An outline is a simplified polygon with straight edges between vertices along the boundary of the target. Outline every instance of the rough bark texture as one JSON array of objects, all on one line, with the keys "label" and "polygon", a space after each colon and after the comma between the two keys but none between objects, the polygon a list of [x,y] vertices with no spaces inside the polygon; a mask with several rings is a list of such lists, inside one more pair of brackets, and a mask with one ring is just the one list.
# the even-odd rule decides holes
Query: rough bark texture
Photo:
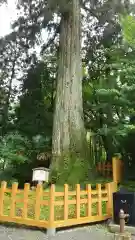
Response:
[{"label": "rough bark texture", "polygon": [[64,182],[81,182],[87,178],[88,170],[88,162],[86,141],[86,137],[83,118],[82,88],[82,69],[80,49],[80,35],[80,5],[79,0],[70,0],[70,10],[62,14],[61,26],[60,41],[60,49],[58,71],[57,89],[56,96],[56,106],[54,116],[53,133],[52,148],[52,152],[53,156],[51,169],[52,171],[52,176],[56,178],[57,181]]}]

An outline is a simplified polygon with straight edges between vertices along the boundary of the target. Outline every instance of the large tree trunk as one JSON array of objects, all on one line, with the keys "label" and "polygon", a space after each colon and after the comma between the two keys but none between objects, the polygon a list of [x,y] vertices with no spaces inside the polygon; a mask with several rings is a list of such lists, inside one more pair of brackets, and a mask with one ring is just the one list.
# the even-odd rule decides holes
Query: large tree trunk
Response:
[{"label": "large tree trunk", "polygon": [[79,0],[71,0],[70,3],[70,7],[67,12],[62,14],[61,27],[60,40],[58,73],[55,108],[53,129],[52,150],[52,156],[53,154],[51,169],[51,175],[54,180],[61,183],[66,182],[75,183],[80,182],[86,180],[88,173],[88,161],[86,137],[83,118],[82,88],[82,69],[80,48],[80,5]]}]

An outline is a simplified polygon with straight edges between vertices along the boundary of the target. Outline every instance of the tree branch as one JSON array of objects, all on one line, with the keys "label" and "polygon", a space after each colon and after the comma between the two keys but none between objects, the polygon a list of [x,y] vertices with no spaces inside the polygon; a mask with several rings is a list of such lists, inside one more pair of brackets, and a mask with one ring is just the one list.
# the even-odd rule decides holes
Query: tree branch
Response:
[{"label": "tree branch", "polygon": [[54,41],[57,35],[60,31],[60,23],[56,28],[56,29],[53,35],[48,41],[47,43],[43,45],[41,52],[42,55],[46,49],[52,44],[53,44]]}]

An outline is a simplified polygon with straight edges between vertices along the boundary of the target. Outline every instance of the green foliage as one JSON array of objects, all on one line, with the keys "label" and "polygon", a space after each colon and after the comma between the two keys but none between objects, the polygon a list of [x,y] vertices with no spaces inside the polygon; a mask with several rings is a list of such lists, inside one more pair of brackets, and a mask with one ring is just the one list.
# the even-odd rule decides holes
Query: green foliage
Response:
[{"label": "green foliage", "polygon": [[135,17],[131,15],[126,15],[128,16],[121,17],[121,21],[123,32],[124,38],[126,42],[127,40],[127,43],[133,47],[135,47]]},{"label": "green foliage", "polygon": [[26,154],[25,156],[26,148],[28,148],[29,142],[27,138],[20,135],[21,134],[15,133],[11,133],[6,135],[2,138],[1,137],[0,146],[0,155],[1,163],[2,161],[5,166],[3,166],[3,167],[11,165],[18,165],[23,163],[28,160],[28,158]]},{"label": "green foliage", "polygon": [[[27,137],[25,137],[16,132],[11,132],[1,138],[0,143],[0,178],[1,182],[3,180],[7,181],[10,186],[11,184],[15,179],[14,175],[15,175],[19,168],[23,166],[23,164],[28,164],[30,160],[29,159],[29,153],[28,149],[29,149],[31,144]],[[20,171],[20,175],[21,177],[21,173]],[[16,180],[17,182],[17,177]]]},{"label": "green foliage", "polygon": [[41,62],[36,65],[37,66],[32,66],[25,78],[23,80],[24,82],[22,91],[24,92],[20,98],[20,105],[16,110],[17,121],[16,121],[18,128],[18,130],[25,134],[29,135],[29,137],[32,137],[39,134],[42,135],[51,137],[52,125],[52,108],[53,108],[52,104],[52,99],[53,99],[51,94],[52,88],[52,84],[54,80],[51,76],[50,78],[49,72],[47,68],[44,63],[45,62]]}]

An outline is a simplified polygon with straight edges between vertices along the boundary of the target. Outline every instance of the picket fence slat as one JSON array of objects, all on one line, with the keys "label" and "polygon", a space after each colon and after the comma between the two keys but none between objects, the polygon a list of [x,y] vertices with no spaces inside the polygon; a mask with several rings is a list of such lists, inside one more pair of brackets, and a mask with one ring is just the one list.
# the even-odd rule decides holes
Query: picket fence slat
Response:
[{"label": "picket fence slat", "polygon": [[2,182],[1,184],[0,195],[0,216],[4,215],[3,214],[3,210],[4,200],[4,194],[6,189],[7,183],[6,182]]},{"label": "picket fence slat", "polygon": [[80,186],[78,183],[76,186],[76,216],[78,220],[80,217]]},{"label": "picket fence slat", "polygon": [[30,188],[30,184],[26,183],[24,187],[24,195],[23,204],[24,202],[23,211],[23,218],[26,219],[27,218],[28,204],[28,195]]},{"label": "picket fence slat", "polygon": [[53,225],[55,218],[55,214],[54,210],[55,204],[55,185],[51,185],[49,195],[49,226],[52,227],[53,227]]},{"label": "picket fence slat", "polygon": [[101,216],[102,216],[102,193],[101,190],[102,192],[101,188],[101,184],[97,184],[98,198],[98,215]]},{"label": "picket fence slat", "polygon": [[42,185],[40,184],[38,184],[36,190],[36,197],[35,201],[36,199],[35,208],[35,220],[39,220],[40,216],[40,209],[41,199],[43,188],[42,190]]},{"label": "picket fence slat", "polygon": [[87,189],[88,199],[87,197],[88,204],[87,213],[88,217],[90,217],[92,212],[92,208],[91,203],[92,205],[91,196],[91,186],[89,183],[86,187]]},{"label": "picket fence slat", "polygon": [[66,183],[64,186],[64,218],[66,222],[68,219],[68,186]]},{"label": "picket fence slat", "polygon": [[106,186],[108,194],[107,208],[108,215],[109,214],[111,214],[112,204],[112,197],[111,184],[107,183]]},{"label": "picket fence slat", "polygon": [[15,207],[16,199],[15,199],[18,187],[18,183],[13,183],[12,186],[11,198],[11,202],[10,215],[11,218],[14,217],[15,213]]}]

